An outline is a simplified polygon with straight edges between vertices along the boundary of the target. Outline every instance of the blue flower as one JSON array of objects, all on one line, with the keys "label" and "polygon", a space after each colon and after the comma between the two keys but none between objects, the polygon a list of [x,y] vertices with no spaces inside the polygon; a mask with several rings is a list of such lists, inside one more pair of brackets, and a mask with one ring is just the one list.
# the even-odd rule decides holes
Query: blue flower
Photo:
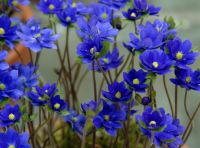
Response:
[{"label": "blue flower", "polygon": [[132,95],[132,92],[128,89],[126,87],[124,83],[125,82],[115,82],[109,85],[108,86],[108,91],[110,92],[102,91],[103,96],[109,100],[116,103],[117,102],[126,102],[130,100]]},{"label": "blue flower", "polygon": [[11,20],[8,16],[4,15],[0,15],[0,23],[1,21],[0,26],[0,42],[3,42],[4,43],[12,49],[14,48],[14,42],[17,41],[18,38],[16,34],[17,26],[18,25],[13,24]]},{"label": "blue flower", "polygon": [[145,0],[134,0],[134,7],[129,9],[128,10],[127,12],[123,12],[124,17],[128,19],[128,20],[132,20],[134,21],[141,18],[143,16],[147,14],[150,15],[155,15],[159,13],[160,9],[160,7],[156,7],[153,5],[148,5],[147,1]]},{"label": "blue flower", "polygon": [[131,1],[129,0],[99,0],[99,3],[101,3],[105,4],[114,9],[119,9],[125,6],[128,1]]},{"label": "blue flower", "polygon": [[20,30],[18,31],[17,32],[18,37],[19,36],[22,41],[22,45],[23,44],[27,47],[31,49],[32,51],[37,52],[41,51],[43,49],[41,48],[53,49],[57,49],[57,47],[54,42],[58,39],[59,35],[58,34],[54,35],[52,30],[48,28],[41,28],[40,25],[40,21],[37,21],[33,18],[26,23],[27,24],[22,25]]},{"label": "blue flower", "polygon": [[79,134],[83,134],[83,130],[85,125],[86,119],[86,117],[84,115],[80,114],[78,114],[74,111],[69,111],[71,112],[67,112],[69,113],[63,117],[64,121],[71,124],[72,129],[76,132],[81,133]]},{"label": "blue flower", "polygon": [[13,130],[15,129],[9,128],[5,133],[1,132],[0,135],[0,147],[3,148],[31,148],[31,145],[28,144],[29,137],[27,132],[26,134],[26,132],[21,134],[17,133],[17,131]]},{"label": "blue flower", "polygon": [[57,92],[56,84],[50,85],[51,84],[46,84],[42,87],[37,86],[35,87],[36,91],[37,92],[28,92],[28,97],[31,101],[32,104],[36,106],[42,106],[46,105],[49,99],[50,98],[54,96]]},{"label": "blue flower", "polygon": [[188,67],[183,69],[181,68],[176,68],[175,71],[176,78],[171,78],[170,81],[176,85],[180,86],[187,89],[188,90],[192,90],[190,89],[200,91],[200,71],[198,70],[192,71],[192,69]]},{"label": "blue flower", "polygon": [[180,125],[180,123],[179,119],[175,119],[174,121],[171,117],[171,120],[169,120],[167,125],[165,129],[164,128],[163,132],[155,133],[154,138],[154,139],[153,143],[157,146],[162,146],[164,144],[168,146],[170,148],[177,148],[184,143],[183,142],[183,141],[180,136],[183,134],[185,129],[184,126]]},{"label": "blue flower", "polygon": [[68,8],[72,8],[76,9],[78,15],[85,15],[89,13],[89,9],[81,2],[76,2],[73,0],[67,0],[66,4],[67,2],[67,6]]},{"label": "blue flower", "polygon": [[136,121],[138,125],[139,125],[142,132],[144,134],[150,139],[152,138],[152,132],[154,132],[159,131],[159,132],[164,130],[165,127],[167,122],[171,117],[172,116],[167,116],[165,113],[165,112],[163,108],[159,108],[158,110],[153,110],[151,107],[147,106],[142,114],[143,115],[136,115]]},{"label": "blue flower", "polygon": [[1,110],[0,111],[0,126],[3,127],[4,127],[14,124],[20,120],[22,113],[20,111],[19,105],[12,106],[8,104],[3,108],[5,109]]},{"label": "blue flower", "polygon": [[48,97],[46,96],[41,96],[38,94],[34,92],[29,92],[28,91],[27,96],[31,101],[32,105],[37,106],[43,106],[47,104],[47,101]]},{"label": "blue flower", "polygon": [[45,95],[49,97],[53,97],[57,92],[58,90],[56,84],[55,83],[51,85],[50,84],[46,84],[43,86],[42,87],[36,86],[36,90],[39,95],[41,96],[45,96]]},{"label": "blue flower", "polygon": [[15,8],[19,5],[21,5],[25,6],[30,4],[30,1],[28,0],[8,0],[8,6],[13,7],[16,9],[18,8]]},{"label": "blue flower", "polygon": [[117,106],[110,104],[109,104],[104,101],[103,105],[103,109],[93,118],[93,125],[97,128],[104,128],[108,134],[110,134],[112,136],[116,136],[116,130],[123,127],[121,122],[125,120],[126,119],[126,115],[125,111],[119,110],[118,111]]},{"label": "blue flower", "polygon": [[158,14],[161,8],[160,7],[156,7],[153,5],[149,5],[146,0],[134,0],[134,5],[135,7],[138,11],[143,13],[144,14],[154,15]]},{"label": "blue flower", "polygon": [[1,101],[5,98],[19,99],[19,98],[23,96],[24,93],[23,92],[21,89],[21,84],[18,77],[18,71],[16,70],[7,70],[5,71],[0,71],[0,101]]},{"label": "blue flower", "polygon": [[170,25],[163,21],[163,22],[158,21],[160,20],[155,20],[153,24],[150,22],[148,22],[144,25],[140,25],[137,27],[139,35],[139,37],[132,33],[130,33],[130,42],[126,43],[124,43],[124,45],[129,51],[134,53],[136,51],[143,51],[149,49],[154,49],[159,48],[166,43],[168,38],[170,37],[174,37],[176,34],[176,30],[174,29],[170,29]]},{"label": "blue flower", "polygon": [[66,8],[64,9],[58,13],[57,12],[57,16],[60,21],[62,25],[67,26],[71,25],[71,24],[76,22],[77,18],[76,13],[77,15],[77,12],[75,8]]},{"label": "blue flower", "polygon": [[56,97],[51,97],[50,100],[50,106],[53,111],[60,112],[64,110],[67,106],[67,105],[63,99],[61,99],[59,95],[54,96]]},{"label": "blue flower", "polygon": [[162,75],[167,73],[170,72],[170,67],[171,67],[173,63],[165,53],[164,51],[157,49],[153,50],[147,50],[142,54],[140,55],[140,59],[142,67],[150,72],[156,73]]},{"label": "blue flower", "polygon": [[39,4],[37,5],[38,9],[44,13],[45,14],[55,14],[62,10],[64,6],[64,1],[62,0],[55,0],[57,1],[53,0],[40,0]]},{"label": "blue flower", "polygon": [[183,42],[182,43],[181,39],[177,38],[173,40],[172,40],[167,43],[167,46],[166,46],[169,53],[168,56],[169,54],[170,59],[174,60],[176,62],[175,65],[176,66],[182,68],[186,67],[186,65],[189,65],[194,63],[197,56],[199,54],[191,51],[192,47],[192,43],[188,40],[186,40]]},{"label": "blue flower", "polygon": [[13,65],[12,68],[13,69],[18,70],[18,76],[20,79],[20,81],[22,85],[21,85],[23,90],[28,89],[26,88],[31,89],[33,87],[34,87],[39,84],[38,77],[39,76],[35,73],[37,69],[34,65],[30,63],[30,64],[25,65],[18,63],[17,63]]},{"label": "blue flower", "polygon": [[97,19],[91,19],[90,22],[88,22],[84,19],[83,18],[79,18],[77,22],[77,24],[79,28],[77,31],[78,35],[82,38],[86,39],[89,38],[93,39],[96,38],[100,38],[101,41],[114,41],[114,37],[118,34],[118,30],[113,28],[111,24],[109,22],[103,23],[98,22]]},{"label": "blue flower", "polygon": [[83,63],[88,63],[92,62],[95,58],[97,58],[100,53],[102,50],[103,46],[99,38],[95,38],[94,40],[90,39],[85,39],[84,42],[83,42],[79,44],[78,43],[77,49],[77,53],[80,58],[81,58]]},{"label": "blue flower", "polygon": [[90,100],[90,101],[86,103],[82,103],[81,105],[81,109],[84,114],[86,114],[88,110],[92,110],[94,113],[96,111],[102,101],[102,99],[99,99],[98,102],[93,101],[95,100]]},{"label": "blue flower", "polygon": [[147,73],[142,70],[135,71],[137,70],[133,69],[131,70],[127,73],[124,73],[123,75],[124,79],[126,82],[134,91],[139,92],[145,92],[146,87],[147,89],[147,84],[145,83],[147,79],[147,77],[146,79]]},{"label": "blue flower", "polygon": [[137,115],[136,117],[136,121],[137,123],[140,127],[141,132],[149,138],[149,140],[151,140],[153,144],[160,147],[164,144],[168,146],[170,148],[176,148],[183,143],[181,138],[180,137],[181,133],[182,135],[184,131],[184,127],[181,125],[180,124],[178,119],[176,119],[174,120],[172,116],[170,114],[166,114],[163,108],[160,108],[156,110],[154,110],[150,107],[146,107],[142,115]]},{"label": "blue flower", "polygon": [[99,4],[94,3],[96,4],[91,4],[90,6],[91,10],[90,14],[93,20],[93,18],[95,18],[100,22],[105,22],[103,23],[107,22],[111,22],[112,18],[112,9],[109,9],[111,8],[105,5]]},{"label": "blue flower", "polygon": [[6,58],[7,58],[8,52],[6,51],[0,51],[0,70],[7,70],[9,68],[9,64],[5,62]]},{"label": "blue flower", "polygon": [[[121,65],[123,61],[123,56],[119,57],[119,52],[117,48],[114,48],[112,52],[108,51],[108,53],[104,56],[98,59],[99,62],[104,71],[109,71],[107,70],[115,69]],[[97,62],[95,62],[94,68],[95,70],[100,72],[101,71],[100,67],[99,67]],[[93,69],[93,65],[91,63],[89,66],[89,69]]]}]

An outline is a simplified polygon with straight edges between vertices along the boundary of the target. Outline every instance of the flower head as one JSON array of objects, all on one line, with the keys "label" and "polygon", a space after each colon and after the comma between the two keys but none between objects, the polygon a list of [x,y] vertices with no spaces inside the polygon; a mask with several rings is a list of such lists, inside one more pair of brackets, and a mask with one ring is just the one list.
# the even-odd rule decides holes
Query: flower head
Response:
[{"label": "flower head", "polygon": [[8,104],[4,107],[4,109],[0,111],[0,125],[1,127],[5,127],[13,124],[19,121],[21,117],[22,113],[20,111],[19,105],[12,106]]},{"label": "flower head", "polygon": [[69,7],[68,9],[68,7],[64,9],[58,13],[57,12],[57,16],[60,21],[62,25],[67,26],[68,26],[76,22],[77,18],[76,13],[77,15],[77,10],[74,8]]},{"label": "flower head", "polygon": [[55,14],[62,10],[64,6],[64,1],[62,0],[40,0],[39,4],[37,5],[38,9],[44,13],[45,14]]},{"label": "flower head", "polygon": [[139,92],[145,92],[146,87],[147,89],[147,84],[145,84],[146,80],[147,80],[146,75],[147,77],[147,73],[142,70],[135,71],[137,70],[133,69],[131,70],[127,73],[124,73],[123,75],[124,79],[126,82],[134,91]]},{"label": "flower head", "polygon": [[8,53],[7,51],[0,51],[0,70],[7,70],[9,68],[9,64],[4,61],[5,60],[6,60]]},{"label": "flower head", "polygon": [[[104,56],[98,59],[99,62],[103,70],[106,71],[113,69],[115,69],[120,66],[123,61],[123,56],[119,57],[119,52],[117,48],[114,48],[112,52],[108,51],[108,53]],[[95,62],[94,69],[97,71],[101,71],[101,70],[97,62]],[[89,69],[93,69],[93,65],[91,63],[89,66]]]},{"label": "flower head", "polygon": [[50,84],[46,84],[43,86],[42,87],[36,86],[36,90],[39,95],[42,96],[46,96],[50,97],[54,96],[57,92],[57,90],[58,92],[57,87],[55,83],[51,85]]},{"label": "flower head", "polygon": [[31,144],[30,146],[28,143],[29,138],[28,133],[24,133],[20,134],[16,132],[18,131],[13,130],[15,129],[9,128],[5,133],[1,132],[0,135],[0,147],[3,148],[23,148],[21,147],[26,148],[31,148]]},{"label": "flower head", "polygon": [[148,50],[144,52],[144,53],[140,55],[140,59],[142,67],[150,72],[152,72],[162,75],[167,73],[170,72],[170,67],[171,67],[173,63],[168,57],[165,53],[165,52],[161,50],[156,49],[154,50]]},{"label": "flower head", "polygon": [[82,103],[81,106],[82,111],[85,115],[86,114],[88,110],[92,110],[94,113],[96,111],[102,101],[102,99],[99,99],[98,102],[96,102],[93,100],[90,101],[86,103]]},{"label": "flower head", "polygon": [[0,71],[0,101],[1,101],[5,98],[19,99],[19,98],[23,96],[24,93],[23,92],[21,89],[21,85],[20,80],[18,77],[18,71],[16,70],[8,70],[4,71]]},{"label": "flower head", "polygon": [[0,15],[0,23],[1,21],[0,26],[0,42],[3,42],[4,43],[12,49],[14,48],[14,42],[17,41],[18,38],[16,34],[17,26],[15,23],[14,25],[12,21],[8,16],[4,15]]},{"label": "flower head", "polygon": [[119,9],[125,6],[125,4],[130,0],[99,0],[99,3],[102,3],[109,6],[110,7],[114,9]]},{"label": "flower head", "polygon": [[56,97],[51,97],[50,100],[50,106],[53,111],[60,112],[66,108],[67,106],[67,105],[63,99],[61,99],[59,95],[54,96]]},{"label": "flower head", "polygon": [[91,19],[90,22],[88,22],[84,19],[83,18],[79,18],[77,22],[77,24],[79,28],[79,30],[77,30],[78,35],[82,38],[86,39],[89,38],[91,39],[98,38],[102,41],[114,41],[114,37],[118,34],[118,30],[113,28],[111,24],[108,22],[102,23],[97,21],[97,19]]},{"label": "flower head", "polygon": [[192,90],[190,89],[200,91],[200,71],[198,70],[192,71],[192,69],[188,67],[183,69],[181,68],[176,68],[175,71],[176,78],[172,78],[170,79],[173,84],[174,82],[174,84],[182,87],[187,89],[188,90]]},{"label": "flower head", "polygon": [[123,127],[121,122],[125,120],[126,118],[126,113],[124,111],[120,110],[118,110],[116,106],[113,104],[108,104],[108,103],[104,101],[103,105],[103,109],[94,117],[93,122],[94,126],[97,128],[101,128],[103,127],[106,131],[106,132],[112,136],[116,136],[116,130]]},{"label": "flower head", "polygon": [[176,62],[175,65],[176,66],[182,68],[186,67],[186,65],[189,65],[194,63],[196,58],[198,54],[198,53],[193,52],[191,51],[192,47],[192,43],[188,40],[186,40],[183,42],[182,43],[181,39],[177,38],[176,39],[169,41],[166,46],[168,50],[170,59],[174,60]]},{"label": "flower head", "polygon": [[100,22],[105,22],[103,23],[107,22],[111,22],[112,16],[112,9],[109,9],[111,8],[105,5],[99,4],[91,4],[90,6],[91,10],[90,14],[93,20],[93,18],[95,18]]},{"label": "flower head", "polygon": [[31,88],[36,86],[36,84],[37,86],[39,82],[38,80],[38,76],[39,75],[35,74],[35,72],[37,69],[34,65],[30,63],[30,64],[25,65],[18,63],[17,63],[13,65],[12,68],[13,69],[18,70],[18,76],[20,79],[20,81],[22,85],[21,85],[23,90],[25,90],[25,87],[27,90],[27,88],[31,89]]},{"label": "flower head", "polygon": [[97,58],[100,53],[102,50],[103,46],[99,38],[95,38],[94,40],[90,39],[85,39],[82,43],[78,44],[77,49],[77,53],[80,58],[81,58],[83,63],[88,63],[92,62],[95,58]]},{"label": "flower head", "polygon": [[102,91],[103,96],[109,100],[116,103],[117,102],[126,102],[130,100],[132,95],[132,92],[128,89],[126,87],[124,83],[124,82],[115,82],[109,85],[108,86],[108,92],[104,91]]},{"label": "flower head", "polygon": [[47,101],[48,97],[46,96],[41,96],[38,94],[34,92],[28,92],[27,96],[31,101],[32,105],[37,106],[43,106],[47,104]]},{"label": "flower head", "polygon": [[58,34],[54,35],[52,30],[48,28],[41,28],[40,26],[40,22],[35,20],[34,18],[31,18],[26,24],[22,25],[20,30],[18,31],[17,32],[18,37],[19,36],[22,41],[22,45],[23,44],[27,47],[31,49],[32,51],[37,52],[41,51],[43,48],[52,49],[56,49],[57,47],[54,42],[58,39],[59,35]]}]

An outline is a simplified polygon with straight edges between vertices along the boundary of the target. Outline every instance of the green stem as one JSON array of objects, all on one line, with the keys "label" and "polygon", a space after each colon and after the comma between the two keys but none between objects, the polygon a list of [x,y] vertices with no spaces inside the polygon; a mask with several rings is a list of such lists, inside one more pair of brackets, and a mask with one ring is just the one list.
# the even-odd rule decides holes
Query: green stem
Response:
[{"label": "green stem", "polygon": [[110,85],[110,83],[101,65],[99,61],[97,59],[96,61],[105,79],[108,85],[109,83]]},{"label": "green stem", "polygon": [[177,119],[178,115],[178,86],[175,86],[175,119]]},{"label": "green stem", "polygon": [[172,101],[170,97],[169,92],[167,88],[166,79],[165,75],[163,75],[163,82],[165,90],[168,100],[170,107],[172,115],[173,117],[174,115],[173,106]]}]

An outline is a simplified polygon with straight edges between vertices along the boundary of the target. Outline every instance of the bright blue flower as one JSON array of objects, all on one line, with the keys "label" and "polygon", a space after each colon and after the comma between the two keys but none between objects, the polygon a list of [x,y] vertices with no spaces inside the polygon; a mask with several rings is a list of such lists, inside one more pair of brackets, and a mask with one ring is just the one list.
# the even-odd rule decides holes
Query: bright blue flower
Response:
[{"label": "bright blue flower", "polygon": [[37,69],[37,67],[36,67],[32,64],[31,63],[26,65],[20,64],[21,63],[17,63],[13,65],[12,68],[13,69],[18,70],[18,75],[21,83],[22,89],[23,90],[28,89],[26,88],[31,89],[33,87],[34,87],[39,84],[38,77],[39,76],[35,73]]},{"label": "bright blue flower", "polygon": [[28,97],[31,101],[32,104],[36,106],[41,106],[46,105],[49,99],[50,98],[54,96],[57,92],[57,89],[56,84],[50,85],[51,84],[46,84],[42,87],[37,86],[35,87],[36,91],[37,92],[28,92]]},{"label": "bright blue flower", "polygon": [[149,5],[147,2],[147,0],[134,0],[134,5],[135,7],[138,11],[143,13],[144,14],[154,15],[158,14],[161,8],[160,7],[156,7],[153,5]]},{"label": "bright blue flower", "polygon": [[57,12],[57,16],[60,21],[62,25],[67,26],[68,26],[76,22],[77,18],[77,12],[75,8],[66,8],[64,9],[58,13]]},{"label": "bright blue flower", "polygon": [[168,146],[170,148],[177,148],[184,143],[183,142],[183,141],[180,136],[184,133],[185,128],[181,125],[180,126],[180,122],[179,119],[173,120],[171,117],[171,120],[169,120],[166,127],[163,131],[164,132],[155,133],[154,138],[154,139],[153,143],[157,146],[162,146],[164,144]]},{"label": "bright blue flower", "polygon": [[28,144],[29,137],[27,132],[26,134],[26,132],[21,134],[17,133],[17,131],[13,130],[15,129],[9,128],[5,133],[3,132],[0,133],[0,147],[3,148],[31,148],[31,145]]},{"label": "bright blue flower", "polygon": [[31,101],[32,105],[37,106],[43,106],[47,104],[48,97],[45,95],[46,96],[41,96],[38,94],[34,92],[29,92],[28,91],[27,96]]},{"label": "bright blue flower", "polygon": [[77,22],[77,24],[79,28],[77,31],[77,32],[80,37],[85,39],[88,38],[94,39],[95,38],[100,38],[101,41],[114,41],[114,37],[118,34],[118,30],[113,28],[111,24],[109,22],[103,23],[98,22],[97,19],[91,19],[90,22],[88,22],[83,18],[79,18]]},{"label": "bright blue flower", "polygon": [[200,71],[198,70],[192,71],[192,69],[188,67],[183,69],[179,68],[176,68],[175,71],[176,78],[174,78],[170,79],[173,84],[174,82],[174,84],[182,87],[187,89],[188,90],[192,90],[190,89],[200,91]]},{"label": "bright blue flower", "polygon": [[91,10],[90,14],[93,20],[93,18],[95,18],[100,22],[111,22],[112,18],[112,9],[109,9],[111,8],[105,5],[93,3],[93,4],[90,5]]},{"label": "bright blue flower", "polygon": [[137,28],[139,35],[139,37],[132,33],[130,33],[130,42],[126,43],[124,43],[124,45],[130,52],[141,51],[149,49],[154,49],[159,48],[164,44],[166,43],[168,38],[171,37],[171,38],[175,36],[176,34],[176,30],[174,29],[170,29],[170,25],[163,21],[163,22],[158,21],[160,20],[155,20],[153,24],[150,22],[148,22],[144,25],[139,25]]},{"label": "bright blue flower", "polygon": [[99,3],[102,3],[109,6],[110,7],[114,9],[119,9],[125,6],[128,1],[131,1],[129,0],[99,0]]},{"label": "bright blue flower", "polygon": [[22,114],[20,110],[19,105],[12,106],[9,104],[5,105],[5,106],[3,110],[0,110],[0,126],[3,127],[4,127],[14,124],[20,120]]},{"label": "bright blue flower", "polygon": [[62,10],[64,7],[64,1],[62,0],[40,0],[39,4],[37,5],[38,9],[44,13],[45,14],[55,14]]},{"label": "bright blue flower", "polygon": [[[123,61],[123,56],[119,57],[119,52],[117,48],[114,48],[112,52],[108,51],[108,53],[104,56],[98,59],[98,61],[105,72],[106,71],[111,70],[111,69],[115,69],[121,65]],[[100,67],[99,67],[97,62],[95,62],[94,68],[95,70],[100,72],[101,71]],[[93,69],[93,65],[91,63],[89,66],[89,69]]]},{"label": "bright blue flower", "polygon": [[126,102],[130,100],[132,96],[132,92],[128,89],[126,87],[124,82],[115,82],[109,85],[108,86],[108,92],[104,91],[102,91],[103,96],[109,100],[116,103],[117,102]]},{"label": "bright blue flower", "polygon": [[163,131],[167,123],[171,118],[171,116],[166,115],[166,114],[163,108],[159,108],[158,110],[153,110],[151,107],[147,106],[142,114],[143,115],[136,115],[136,120],[138,125],[139,125],[142,132],[144,134],[150,139],[152,138],[152,132],[158,132]]},{"label": "bright blue flower", "polygon": [[70,111],[68,115],[67,113],[67,115],[63,117],[64,121],[71,124],[72,129],[76,132],[81,133],[79,134],[83,134],[83,130],[85,125],[86,119],[86,117],[84,115],[80,114],[78,114],[74,111]]},{"label": "bright blue flower", "polygon": [[13,8],[17,9],[16,6],[21,5],[25,6],[30,4],[30,1],[28,0],[8,0],[8,6],[11,7],[15,7]]},{"label": "bright blue flower", "polygon": [[100,53],[102,50],[103,46],[99,38],[95,38],[94,40],[90,39],[85,39],[82,43],[78,44],[77,49],[77,53],[80,58],[81,58],[83,63],[88,63],[92,62],[95,58],[97,58]]},{"label": "bright blue flower", "polygon": [[6,51],[0,51],[0,70],[7,70],[9,68],[9,64],[5,62],[6,58],[7,58],[8,52]]},{"label": "bright blue flower", "polygon": [[108,134],[110,134],[112,136],[116,136],[117,130],[123,127],[121,122],[125,120],[126,119],[126,115],[125,111],[119,110],[118,110],[117,106],[113,104],[109,104],[104,101],[103,105],[103,109],[94,117],[93,122],[94,126],[97,128],[104,128]]},{"label": "bright blue flower", "polygon": [[169,53],[168,56],[169,54],[170,59],[174,60],[176,62],[175,65],[176,66],[182,68],[186,67],[186,65],[189,65],[194,63],[197,56],[199,54],[191,51],[192,47],[192,43],[188,40],[186,40],[183,42],[182,43],[181,39],[177,38],[173,40],[172,40],[167,43],[167,46],[166,46]]},{"label": "bright blue flower", "polygon": [[151,103],[151,99],[148,97],[143,97],[141,102],[143,105],[147,105]]},{"label": "bright blue flower", "polygon": [[36,86],[36,90],[39,95],[42,96],[47,95],[45,96],[52,97],[56,94],[58,90],[56,84],[55,83],[51,85],[50,84],[46,84],[43,86],[42,87]]},{"label": "bright blue flower", "polygon": [[0,71],[0,101],[1,101],[5,98],[20,99],[18,98],[22,97],[24,93],[23,92],[20,88],[21,88],[21,84],[18,77],[18,71],[16,70],[8,70],[4,71]]},{"label": "bright blue flower", "polygon": [[18,38],[16,34],[17,26],[18,25],[14,24],[13,23],[9,17],[5,15],[0,15],[0,23],[1,21],[0,26],[0,42],[3,42],[4,43],[12,49],[14,48],[14,42],[17,41]]},{"label": "bright blue flower", "polygon": [[54,42],[58,39],[59,35],[58,34],[54,35],[53,30],[52,30],[48,28],[41,28],[40,25],[40,21],[38,21],[33,18],[32,17],[26,24],[22,25],[20,30],[18,31],[17,32],[18,37],[19,36],[22,41],[22,45],[23,44],[27,47],[31,49],[32,51],[37,52],[41,51],[43,48],[52,49],[57,49],[57,47]]},{"label": "bright blue flower", "polygon": [[160,9],[160,7],[156,7],[153,5],[148,5],[147,1],[145,0],[134,0],[134,7],[129,9],[128,10],[127,12],[123,12],[124,17],[129,20],[133,20],[134,21],[139,19],[143,16],[147,14],[150,15],[155,15],[159,13]]},{"label": "bright blue flower", "polygon": [[124,79],[126,82],[134,91],[139,92],[145,92],[146,87],[147,89],[147,84],[145,83],[147,79],[147,77],[146,79],[147,73],[142,70],[135,71],[137,70],[133,69],[131,70],[127,73],[124,73],[123,75]]},{"label": "bright blue flower", "polygon": [[63,99],[61,99],[59,95],[54,96],[56,97],[51,97],[50,100],[50,106],[53,111],[60,112],[64,110],[67,106],[67,105]]},{"label": "bright blue flower", "polygon": [[164,51],[157,49],[153,50],[147,50],[142,54],[140,56],[141,66],[145,69],[150,72],[156,73],[162,75],[167,73],[170,72],[170,67],[171,67],[173,63],[169,58]]},{"label": "bright blue flower", "polygon": [[67,7],[73,8],[76,9],[78,15],[85,15],[89,13],[89,9],[81,2],[76,2],[73,0],[67,0],[66,4],[67,2]]},{"label": "bright blue flower", "polygon": [[138,10],[134,8],[130,9],[128,9],[127,12],[123,11],[122,13],[125,18],[129,20],[133,20],[133,21],[137,20],[141,18],[142,14],[141,12],[138,12]]},{"label": "bright blue flower", "polygon": [[102,99],[99,99],[98,102],[96,102],[93,100],[90,101],[86,103],[82,103],[81,105],[81,109],[84,114],[86,114],[88,110],[92,110],[94,112],[97,110],[99,106],[102,101]]}]

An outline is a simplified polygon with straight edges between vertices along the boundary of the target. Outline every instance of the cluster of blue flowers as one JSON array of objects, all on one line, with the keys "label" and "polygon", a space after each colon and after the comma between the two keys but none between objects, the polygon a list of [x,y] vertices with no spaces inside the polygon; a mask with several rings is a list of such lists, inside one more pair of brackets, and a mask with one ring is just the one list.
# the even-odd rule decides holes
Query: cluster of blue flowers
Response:
[{"label": "cluster of blue flowers", "polygon": [[[121,15],[117,14],[130,0],[99,0],[98,3],[92,3],[87,6],[80,2],[75,2],[72,0],[40,0],[37,7],[42,13],[49,16],[51,28],[42,27],[40,21],[33,18],[24,23],[16,19],[10,18],[5,14],[0,15],[0,105],[4,104],[0,111],[0,127],[5,128],[6,132],[0,133],[0,147],[16,148],[21,147],[27,148],[31,147],[28,143],[28,134],[24,133],[20,134],[11,128],[22,122],[23,117],[27,115],[23,110],[20,101],[23,99],[30,102],[32,106],[48,110],[50,112],[56,112],[79,136],[84,136],[86,124],[92,120],[92,128],[96,130],[103,128],[110,136],[116,136],[119,130],[123,128],[128,132],[129,122],[136,121],[136,125],[140,127],[141,133],[149,139],[152,144],[161,147],[166,145],[170,148],[177,148],[184,143],[180,137],[184,132],[184,128],[180,123],[179,119],[173,117],[162,108],[158,108],[153,104],[155,100],[152,96],[153,83],[154,79],[157,75],[166,75],[174,70],[175,78],[169,79],[173,84],[184,88],[187,90],[195,90],[200,91],[200,70],[192,70],[189,66],[195,62],[199,53],[192,51],[192,44],[190,40],[182,41],[172,23],[166,19],[163,21],[155,20],[153,23],[148,21],[143,24],[143,19],[149,16],[158,15],[160,8],[150,4],[145,0],[134,0],[131,8],[126,11],[122,11]],[[59,36],[53,28],[55,27],[55,20],[67,28],[77,26],[76,31],[81,41],[77,46],[77,55],[80,62],[88,65],[88,69],[93,71],[93,77],[96,71],[102,74],[107,81],[108,89],[100,91],[103,97],[81,104],[82,114],[73,106],[62,98],[57,84],[41,84],[37,72],[38,67],[32,63],[25,65],[18,63],[10,66],[6,61],[8,54],[2,47],[14,49],[16,43],[21,43],[30,50],[34,52],[39,52],[43,49],[57,49]],[[139,55],[140,69],[134,69],[133,58],[126,72],[118,68],[123,68],[127,65],[120,66],[124,61],[124,56],[120,56],[120,50],[117,46],[117,37],[122,27],[122,19],[130,20],[134,22],[135,26],[135,32],[130,34],[130,42],[123,42],[123,46],[129,51],[129,55],[133,57]],[[18,5],[27,5],[31,2],[28,0],[8,0],[8,6],[18,11]],[[137,97],[141,95],[145,96],[140,98],[139,103],[144,106],[144,112],[140,115],[134,108],[136,103],[138,104]],[[117,79],[121,72],[123,72],[123,80],[119,82]],[[71,94],[75,93],[72,82],[70,80]],[[112,79],[112,70],[115,70],[116,79]],[[136,20],[141,20],[141,22],[138,26]],[[108,81],[107,74],[110,77]],[[70,72],[66,70],[65,73]]]}]

